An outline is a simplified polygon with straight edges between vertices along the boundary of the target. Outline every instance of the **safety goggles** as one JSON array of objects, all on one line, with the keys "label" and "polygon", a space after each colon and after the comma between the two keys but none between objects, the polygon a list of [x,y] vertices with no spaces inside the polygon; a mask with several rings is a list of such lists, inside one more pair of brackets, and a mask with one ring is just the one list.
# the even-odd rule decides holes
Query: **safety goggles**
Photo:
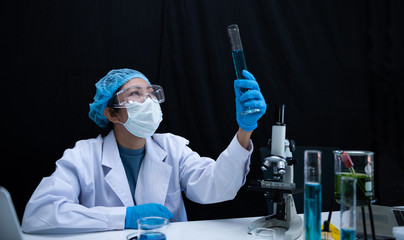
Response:
[{"label": "safety goggles", "polygon": [[125,108],[125,105],[130,104],[135,102],[139,103],[143,103],[147,98],[151,98],[154,102],[161,103],[165,101],[164,91],[162,87],[158,85],[135,85],[124,89],[118,92],[114,95],[113,100],[112,106],[115,108]]}]

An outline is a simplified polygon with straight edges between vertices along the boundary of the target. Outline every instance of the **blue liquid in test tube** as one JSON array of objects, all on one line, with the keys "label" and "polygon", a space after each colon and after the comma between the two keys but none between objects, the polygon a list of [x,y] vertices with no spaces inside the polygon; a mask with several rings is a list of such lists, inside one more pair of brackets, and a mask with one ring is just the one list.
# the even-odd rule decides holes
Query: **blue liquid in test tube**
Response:
[{"label": "blue liquid in test tube", "polygon": [[356,240],[356,196],[357,178],[345,176],[341,178],[340,185],[341,186],[340,191],[341,192],[340,197],[340,225],[341,229],[340,234],[340,240]]},{"label": "blue liquid in test tube", "polygon": [[305,164],[304,171],[305,182],[304,191],[304,213],[305,235],[306,240],[321,240],[321,197],[322,193],[321,182],[321,152],[314,150],[306,150],[304,153],[304,160]]},{"label": "blue liquid in test tube", "polygon": [[356,240],[356,230],[354,229],[341,229],[341,240]]},{"label": "blue liquid in test tube", "polygon": [[305,193],[304,197],[305,201],[304,209],[304,213],[305,231],[306,239],[321,239],[321,183],[309,183],[311,182],[305,184]]},{"label": "blue liquid in test tube", "polygon": [[[232,56],[235,69],[237,79],[243,79],[242,71],[245,69],[247,69],[243,50],[233,50],[232,52]],[[244,90],[247,91],[247,90],[248,89]]]},{"label": "blue liquid in test tube", "polygon": [[[227,29],[230,40],[231,45],[233,62],[236,74],[237,79],[244,79],[244,76],[242,75],[242,71],[247,69],[245,58],[240,36],[239,31],[238,25],[234,24],[229,26],[228,25]],[[256,112],[260,112],[260,109],[249,108],[240,114],[243,114],[241,115],[254,113]],[[243,93],[250,90],[251,89],[241,88],[240,90],[242,94]]]}]

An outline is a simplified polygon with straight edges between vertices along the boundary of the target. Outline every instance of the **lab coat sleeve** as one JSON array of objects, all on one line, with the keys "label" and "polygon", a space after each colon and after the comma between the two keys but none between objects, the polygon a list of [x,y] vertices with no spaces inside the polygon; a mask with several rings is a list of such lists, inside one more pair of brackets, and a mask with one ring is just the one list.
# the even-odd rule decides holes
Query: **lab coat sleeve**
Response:
[{"label": "lab coat sleeve", "polygon": [[24,232],[33,233],[72,233],[120,229],[124,228],[126,209],[125,207],[105,207],[101,206],[87,207],[79,203],[79,196],[81,193],[80,179],[84,173],[79,173],[81,169],[86,169],[76,161],[69,161],[73,158],[78,158],[77,153],[73,150],[67,150],[62,158],[57,163],[56,171],[49,177],[43,179],[33,194],[26,207],[22,223],[22,228]]},{"label": "lab coat sleeve", "polygon": [[228,146],[220,155],[216,160],[204,157],[200,157],[197,153],[186,147],[184,151],[183,159],[181,162],[181,184],[187,198],[195,202],[203,204],[215,203],[234,199],[238,191],[245,183],[247,174],[249,171],[250,158],[253,150],[253,146],[251,140],[248,146],[248,150],[242,147],[239,143],[236,135]]}]

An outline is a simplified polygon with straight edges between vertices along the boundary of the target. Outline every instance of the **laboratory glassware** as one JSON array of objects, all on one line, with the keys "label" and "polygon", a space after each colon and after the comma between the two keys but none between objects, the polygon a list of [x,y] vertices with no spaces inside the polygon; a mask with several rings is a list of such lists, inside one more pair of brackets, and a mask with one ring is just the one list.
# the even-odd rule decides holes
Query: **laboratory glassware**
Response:
[{"label": "laboratory glassware", "polygon": [[340,222],[341,230],[340,232],[341,240],[356,240],[356,200],[357,194],[356,196],[357,179],[352,177],[343,176],[340,180]]},{"label": "laboratory glassware", "polygon": [[306,240],[321,240],[321,151],[313,150],[306,150],[304,153],[304,163],[305,161],[304,174],[305,183],[304,190],[304,213],[305,235]]},{"label": "laboratory glassware", "polygon": [[146,217],[138,220],[138,239],[141,240],[166,240],[166,228],[168,224],[168,219],[160,217]]},{"label": "laboratory glassware", "polygon": [[138,220],[138,231],[127,236],[127,239],[136,239],[135,237],[136,235],[138,240],[166,240],[166,230],[168,223],[168,219],[160,217],[145,217]]},{"label": "laboratory glassware", "polygon": [[336,150],[338,151],[333,151],[335,164],[334,167],[335,172],[334,181],[335,186],[334,189],[334,195],[338,204],[340,201],[340,186],[342,176],[352,177],[357,179],[357,185],[356,198],[358,206],[362,206],[367,205],[369,201],[374,202],[375,201],[374,186],[374,153],[369,151],[354,151]]},{"label": "laboratory glassware", "polygon": [[[239,29],[237,24],[233,24],[227,27],[228,35],[229,36],[231,45],[233,62],[235,68],[236,76],[237,79],[244,79],[242,72],[244,69],[247,70],[246,62],[245,60],[244,53],[240,36]],[[258,112],[260,112],[260,109],[257,109],[249,107],[248,109],[241,113],[242,115],[246,114],[250,114]],[[241,88],[240,90],[242,94],[243,93],[251,89]]]}]

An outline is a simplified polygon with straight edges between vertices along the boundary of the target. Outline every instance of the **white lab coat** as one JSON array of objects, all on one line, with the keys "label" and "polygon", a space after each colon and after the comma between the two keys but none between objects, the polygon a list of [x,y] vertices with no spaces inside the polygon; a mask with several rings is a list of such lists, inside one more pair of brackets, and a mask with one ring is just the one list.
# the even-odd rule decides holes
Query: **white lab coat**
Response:
[{"label": "white lab coat", "polygon": [[[22,224],[23,231],[28,232],[61,233],[99,231],[118,229],[124,229],[126,208],[134,205],[130,190],[113,131],[105,137],[98,136],[94,139],[78,141],[73,149],[67,149],[61,159],[56,162],[56,171],[50,176],[43,179],[33,194],[26,207]],[[240,188],[245,182],[249,169],[250,157],[253,149],[251,140],[248,151],[242,147],[235,136],[226,150],[222,152],[216,161],[209,158],[201,157],[187,146],[189,142],[184,138],[170,134],[155,134],[151,137],[146,139],[146,153],[140,169],[135,194],[136,204],[157,203],[166,206],[174,215],[173,221],[186,221],[187,217],[181,193],[183,191],[190,200],[203,204],[220,202],[233,199]]]}]

